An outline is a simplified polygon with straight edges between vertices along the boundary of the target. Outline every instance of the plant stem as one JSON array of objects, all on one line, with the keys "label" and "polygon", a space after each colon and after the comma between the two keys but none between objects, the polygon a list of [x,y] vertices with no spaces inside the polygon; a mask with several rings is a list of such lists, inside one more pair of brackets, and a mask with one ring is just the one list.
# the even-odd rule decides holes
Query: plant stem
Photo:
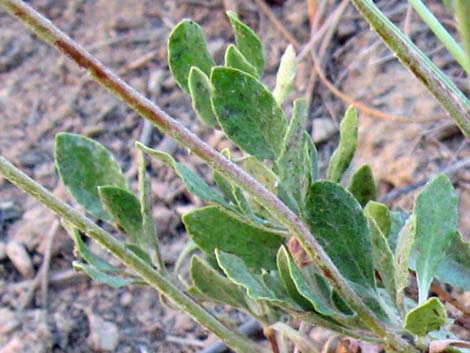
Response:
[{"label": "plant stem", "polygon": [[410,39],[399,30],[377,7],[371,0],[351,0],[352,2],[375,31],[381,36],[384,41],[400,60],[421,82],[426,88],[449,114],[466,137],[470,138],[470,102],[465,96],[448,78],[423,52],[412,43]]},{"label": "plant stem", "polygon": [[414,347],[399,336],[376,316],[362,301],[360,297],[356,294],[303,222],[272,193],[243,170],[212,148],[157,106],[123,81],[100,62],[44,17],[20,0],[0,0],[0,5],[11,14],[19,19],[45,41],[67,55],[79,65],[88,71],[95,80],[134,110],[157,126],[162,132],[172,137],[182,145],[186,147],[229,180],[251,195],[289,230],[292,235],[296,237],[319,270],[327,280],[341,295],[358,314],[360,318],[377,336],[385,339],[392,350],[404,352],[415,352]]},{"label": "plant stem", "polygon": [[121,243],[100,227],[51,193],[14,166],[4,158],[0,156],[0,173],[19,188],[29,194],[76,227],[97,241],[131,269],[137,273],[150,285],[172,300],[180,309],[190,315],[201,324],[216,335],[235,351],[241,353],[267,353],[266,350],[239,333],[228,328],[196,302],[173,284],[170,279],[159,273],[132,252],[128,251]]},{"label": "plant stem", "polygon": [[465,53],[463,49],[453,37],[444,27],[428,8],[421,0],[408,0],[408,1],[421,18],[429,27],[436,36],[447,49],[464,70],[468,73],[470,73],[469,63],[466,57]]},{"label": "plant stem", "polygon": [[465,62],[470,68],[470,7],[467,0],[456,0],[453,2],[455,15],[457,21],[458,29],[463,46],[465,50]]}]

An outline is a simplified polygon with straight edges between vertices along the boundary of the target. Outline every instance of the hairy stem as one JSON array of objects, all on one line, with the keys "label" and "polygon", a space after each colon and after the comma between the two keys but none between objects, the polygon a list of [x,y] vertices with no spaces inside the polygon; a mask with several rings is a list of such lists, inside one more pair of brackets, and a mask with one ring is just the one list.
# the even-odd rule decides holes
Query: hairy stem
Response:
[{"label": "hairy stem", "polygon": [[371,26],[382,38],[399,59],[421,82],[426,88],[449,114],[466,137],[470,137],[470,102],[465,96],[448,78],[422,51],[412,43],[410,39],[399,30],[377,7],[371,0],[351,0]]},{"label": "hairy stem", "polygon": [[421,0],[408,0],[408,1],[421,18],[429,27],[436,36],[447,49],[464,70],[468,73],[470,73],[470,68],[465,53],[463,49],[452,36],[444,27],[428,8]]},{"label": "hairy stem", "polygon": [[127,250],[121,243],[100,227],[51,193],[18,169],[4,158],[0,156],[0,173],[19,188],[29,194],[76,227],[97,241],[131,269],[137,273],[150,285],[172,300],[179,308],[190,315],[201,324],[215,334],[229,346],[239,353],[266,353],[265,349],[250,341],[244,336],[228,328],[186,294],[174,285],[170,279],[155,270],[132,252]]},{"label": "hairy stem", "polygon": [[68,56],[84,69],[99,83],[137,112],[157,126],[162,132],[170,136],[197,155],[209,165],[252,196],[287,228],[293,236],[297,238],[320,271],[332,286],[347,300],[350,305],[358,314],[360,318],[376,335],[385,339],[392,350],[404,352],[414,352],[415,348],[399,336],[385,324],[364,304],[360,298],[352,289],[303,222],[271,192],[240,168],[212,148],[157,106],[124,82],[88,52],[36,11],[20,0],[0,0],[0,5],[11,14],[19,19],[45,41]]}]

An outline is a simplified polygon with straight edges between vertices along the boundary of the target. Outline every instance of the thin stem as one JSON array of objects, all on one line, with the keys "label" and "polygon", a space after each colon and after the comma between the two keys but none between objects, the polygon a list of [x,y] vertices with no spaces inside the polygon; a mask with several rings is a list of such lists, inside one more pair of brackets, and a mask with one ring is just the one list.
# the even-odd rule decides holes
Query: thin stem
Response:
[{"label": "thin stem", "polygon": [[457,21],[458,29],[465,53],[465,62],[469,68],[470,66],[470,8],[468,0],[455,0],[453,3],[453,9],[455,13],[455,17]]},{"label": "thin stem", "polygon": [[327,280],[342,296],[357,313],[361,320],[378,336],[386,339],[391,349],[398,351],[403,351],[415,352],[414,347],[395,333],[385,324],[364,304],[359,296],[352,289],[303,222],[272,193],[248,174],[204,142],[161,109],[124,82],[100,62],[44,17],[20,0],[0,0],[0,5],[11,14],[19,19],[45,41],[67,55],[90,74],[95,80],[134,110],[157,126],[162,132],[172,137],[182,145],[186,147],[229,180],[251,195],[289,230],[292,235],[296,237],[321,273]]},{"label": "thin stem", "polygon": [[156,271],[132,252],[128,251],[121,243],[100,227],[51,193],[14,166],[4,158],[0,156],[0,174],[25,192],[32,196],[45,205],[61,217],[96,240],[126,265],[137,273],[150,285],[172,300],[181,310],[189,314],[197,321],[215,334],[229,346],[239,353],[266,353],[266,350],[239,333],[228,328],[202,307],[173,284],[171,280]]},{"label": "thin stem", "polygon": [[449,114],[466,137],[470,137],[470,102],[465,96],[431,60],[418,48],[383,14],[371,0],[351,0],[352,2],[375,31],[381,36],[384,41],[400,60],[421,82],[426,88]]},{"label": "thin stem", "polygon": [[448,31],[444,27],[428,8],[421,0],[408,0],[408,1],[421,18],[429,27],[436,36],[447,49],[464,70],[468,73],[470,73],[470,66],[463,49]]}]

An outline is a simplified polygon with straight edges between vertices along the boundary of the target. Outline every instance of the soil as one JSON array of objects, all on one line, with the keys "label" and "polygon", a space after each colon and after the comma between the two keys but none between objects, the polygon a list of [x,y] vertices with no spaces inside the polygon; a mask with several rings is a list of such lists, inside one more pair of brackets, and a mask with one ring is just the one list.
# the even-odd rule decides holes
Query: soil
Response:
[{"label": "soil", "polygon": [[[71,240],[57,224],[57,217],[0,177],[0,352],[63,352],[76,353],[101,351],[110,343],[113,352],[196,352],[216,339],[184,314],[162,302],[154,289],[140,286],[116,289],[97,283],[72,270],[71,264],[75,257]],[[54,135],[61,131],[81,133],[97,140],[109,148],[120,163],[132,187],[136,188],[136,155],[133,145],[135,140],[145,139],[148,144],[176,155],[179,160],[197,170],[211,182],[208,170],[198,159],[155,130],[148,131],[142,119],[100,87],[72,62],[42,42],[15,19],[0,10],[0,153],[29,175],[70,203],[74,202],[58,179],[53,160]],[[448,169],[459,192],[462,212],[460,228],[467,238],[470,233],[470,217],[463,216],[470,207],[470,167],[451,168],[458,163],[470,159],[470,148],[450,119],[407,70],[402,67],[352,6],[348,6],[321,59],[327,78],[351,97],[378,109],[410,119],[404,124],[361,113],[360,143],[353,167],[367,162],[372,166],[382,197],[390,206],[410,208],[421,182],[437,172]],[[76,0],[31,0],[30,4],[45,15],[133,86],[219,150],[230,145],[219,133],[203,126],[192,111],[190,101],[171,78],[166,61],[166,39],[172,27],[182,18],[191,18],[201,24],[208,39],[208,45],[217,62],[221,63],[226,45],[233,40],[231,29],[223,11],[234,10],[261,36],[266,52],[266,84],[272,89],[279,60],[288,42],[254,1],[248,0],[144,0],[140,1]],[[156,163],[151,166],[153,192],[156,202],[154,211],[166,265],[171,269],[187,240],[180,218],[181,214],[202,204],[183,188],[173,172]],[[314,67],[308,55],[299,63],[295,90],[290,97],[307,96],[311,101],[310,116],[323,167],[338,141],[338,124],[347,105],[320,83],[308,84]],[[407,18],[408,6],[406,0],[377,1],[392,20],[407,30],[413,40],[468,94],[468,86],[461,71],[416,15]],[[269,1],[268,7],[303,47],[310,40],[310,25],[306,0]],[[49,271],[50,285],[37,285],[39,271],[47,256],[47,242],[52,236],[53,240]],[[452,17],[439,1],[430,1],[431,9],[454,31]],[[26,250],[17,262],[5,255],[5,249],[11,242],[20,244]],[[247,320],[244,316],[225,308],[213,307],[239,324]],[[91,247],[113,261],[111,257],[90,241]],[[100,334],[109,338],[108,342],[97,342]],[[431,122],[415,123],[420,118],[433,118]],[[332,12],[333,6],[328,2],[326,16]]]}]

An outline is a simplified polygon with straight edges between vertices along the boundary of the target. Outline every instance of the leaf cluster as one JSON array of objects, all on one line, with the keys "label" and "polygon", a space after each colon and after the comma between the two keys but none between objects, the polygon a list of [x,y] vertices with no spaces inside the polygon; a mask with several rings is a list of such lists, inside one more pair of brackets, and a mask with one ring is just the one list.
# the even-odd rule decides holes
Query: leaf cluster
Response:
[{"label": "leaf cluster", "polygon": [[[168,43],[169,67],[177,83],[191,98],[194,109],[203,123],[222,131],[244,155],[240,158],[232,158],[229,150],[220,152],[243,168],[287,205],[305,223],[344,278],[366,305],[383,322],[398,332],[406,332],[414,337],[433,337],[433,333],[447,323],[446,311],[436,298],[428,299],[431,284],[434,279],[465,289],[470,289],[470,246],[457,231],[457,196],[447,175],[438,175],[425,186],[418,196],[412,211],[391,210],[377,200],[377,191],[371,168],[366,164],[352,171],[349,181],[344,175],[351,165],[357,145],[359,118],[353,106],[347,109],[340,125],[340,141],[324,172],[320,170],[316,146],[306,128],[309,115],[305,102],[300,99],[293,102],[292,115],[288,118],[283,109],[295,78],[295,53],[291,46],[287,48],[281,60],[275,86],[272,90],[263,83],[264,57],[262,44],[256,34],[233,13],[228,14],[237,42],[227,47],[223,65],[217,65],[208,52],[204,35],[199,25],[190,20],[183,20],[172,30]],[[376,341],[381,337],[359,335],[369,329],[349,304],[349,298],[342,297],[313,264],[298,242],[257,200],[256,195],[247,194],[218,171],[213,171],[214,185],[210,185],[200,176],[168,154],[137,143],[140,155],[139,192],[137,196],[130,190],[117,162],[103,146],[83,136],[62,132],[56,136],[56,162],[61,178],[77,202],[98,219],[114,225],[128,236],[126,248],[162,272],[167,272],[159,254],[156,228],[152,216],[149,182],[145,172],[147,155],[175,171],[190,192],[209,205],[184,214],[183,221],[192,244],[200,252],[191,258],[189,269],[192,283],[185,283],[187,291],[200,300],[227,304],[250,314],[268,327],[288,315],[346,334]],[[96,279],[116,287],[138,282],[136,277],[104,262],[89,250],[77,230],[72,228],[71,233],[83,260],[73,265]],[[419,294],[417,300],[405,296],[410,270],[416,271]]]}]

